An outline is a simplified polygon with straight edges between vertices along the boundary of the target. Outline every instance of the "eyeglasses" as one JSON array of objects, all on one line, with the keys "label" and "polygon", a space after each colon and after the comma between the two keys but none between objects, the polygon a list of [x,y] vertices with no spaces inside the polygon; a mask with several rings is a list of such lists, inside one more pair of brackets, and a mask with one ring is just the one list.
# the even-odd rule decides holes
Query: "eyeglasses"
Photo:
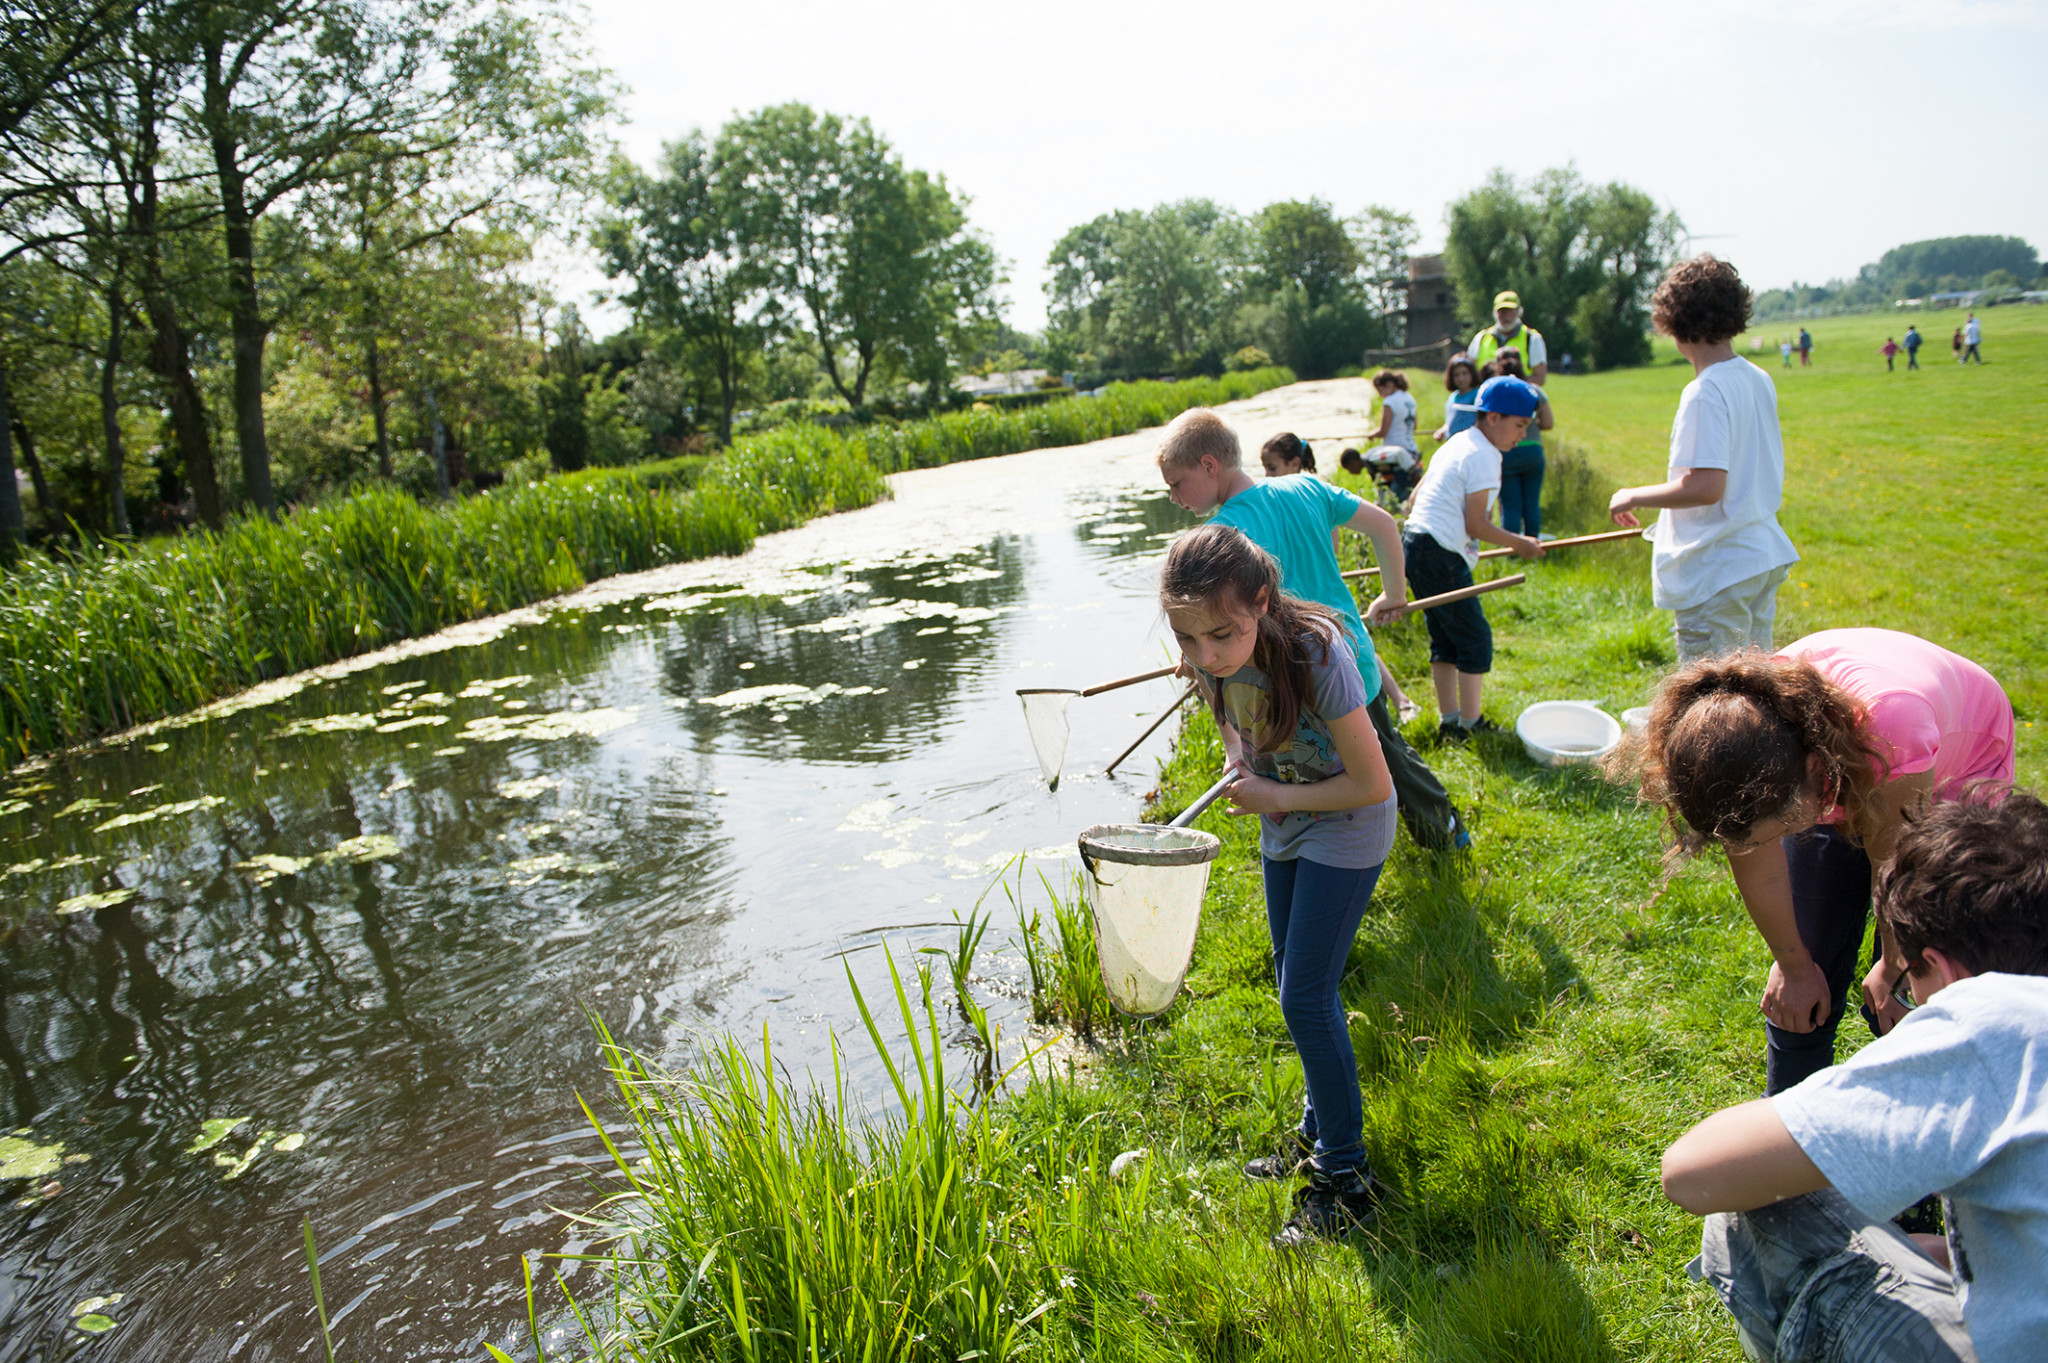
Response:
[{"label": "eyeglasses", "polygon": [[1890,992],[1890,999],[1904,1011],[1909,1012],[1915,1010],[1919,1005],[1910,990],[1910,981],[1907,973],[1902,973]]}]

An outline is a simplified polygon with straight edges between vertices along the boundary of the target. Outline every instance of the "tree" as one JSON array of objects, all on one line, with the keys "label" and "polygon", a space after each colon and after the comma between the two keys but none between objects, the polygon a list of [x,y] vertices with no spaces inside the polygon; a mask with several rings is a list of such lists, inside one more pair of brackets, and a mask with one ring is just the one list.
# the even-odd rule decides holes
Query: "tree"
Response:
[{"label": "tree", "polygon": [[731,172],[748,217],[737,229],[749,240],[773,247],[778,288],[799,305],[832,388],[853,408],[861,408],[878,367],[940,379],[966,327],[992,314],[999,271],[993,249],[967,226],[965,206],[940,178],[909,170],[867,122],[817,114],[802,104],[784,104],[734,121],[721,131],[712,155]]},{"label": "tree", "polygon": [[1659,271],[1671,254],[1679,226],[1674,215],[1659,211],[1646,194],[1620,183],[1589,187],[1570,167],[1542,172],[1524,186],[1499,169],[1483,184],[1447,208],[1446,266],[1467,320],[1476,327],[1490,318],[1493,294],[1508,288],[1519,293],[1526,318],[1546,339],[1551,352],[1571,351],[1595,368],[1640,363],[1649,357],[1647,301]]},{"label": "tree", "polygon": [[1158,372],[1220,372],[1232,338],[1231,324],[1244,290],[1257,276],[1252,231],[1239,216],[1209,200],[1188,200],[1142,212],[1118,211],[1072,229],[1056,243],[1048,259],[1049,343],[1122,375]]},{"label": "tree", "polygon": [[771,289],[778,277],[775,244],[751,230],[767,216],[747,200],[748,187],[733,163],[720,159],[700,132],[666,146],[656,172],[650,175],[626,164],[616,168],[611,198],[619,213],[600,224],[595,237],[608,275],[631,281],[622,297],[639,323],[673,337],[682,353],[712,377],[719,394],[718,442],[731,444],[733,416],[745,377],[783,327],[782,309]]},{"label": "tree", "polygon": [[1264,346],[1304,378],[1326,377],[1347,363],[1356,363],[1364,349],[1384,331],[1369,305],[1361,270],[1364,259],[1352,234],[1322,200],[1280,202],[1265,207],[1253,222],[1257,284],[1265,295],[1264,305],[1244,319],[1243,332],[1259,337]]},{"label": "tree", "polygon": [[1354,217],[1349,222],[1368,301],[1381,320],[1406,311],[1408,294],[1407,263],[1420,236],[1412,216],[1375,204]]},{"label": "tree", "polygon": [[1933,239],[1901,245],[1885,252],[1870,270],[1878,287],[1888,294],[1922,293],[1932,291],[1929,285],[1948,275],[1975,282],[1994,270],[2003,270],[2016,280],[2032,280],[2040,266],[2033,246],[2022,238],[1979,235]]},{"label": "tree", "polygon": [[1357,290],[1361,258],[1355,243],[1324,201],[1279,201],[1264,208],[1253,222],[1257,267],[1267,288],[1276,289],[1292,284],[1300,288],[1309,307],[1318,307]]}]

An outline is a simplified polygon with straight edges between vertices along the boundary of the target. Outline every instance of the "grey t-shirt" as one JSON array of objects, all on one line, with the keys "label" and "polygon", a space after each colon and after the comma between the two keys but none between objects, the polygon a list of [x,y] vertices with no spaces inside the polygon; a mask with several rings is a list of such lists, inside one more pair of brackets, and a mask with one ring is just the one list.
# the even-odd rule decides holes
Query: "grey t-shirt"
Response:
[{"label": "grey t-shirt", "polygon": [[1983,1363],[2012,1363],[2039,1358],[2048,1333],[2048,978],[1994,973],[1958,980],[1855,1055],[1773,1098],[1774,1109],[1800,1147],[1853,1205],[1876,1221],[1888,1218],[1932,1191],[1943,1193],[1953,1277],[1971,1338]]},{"label": "grey t-shirt", "polygon": [[[1212,687],[1220,687],[1223,723],[1238,734],[1241,750],[1257,774],[1288,783],[1312,783],[1345,771],[1324,717],[1340,718],[1368,704],[1364,684],[1348,639],[1332,639],[1325,655],[1319,643],[1308,643],[1310,690],[1299,716],[1293,741],[1275,753],[1257,752],[1254,736],[1271,705],[1270,680],[1250,664],[1225,678],[1209,678]],[[1390,853],[1395,835],[1396,798],[1391,794],[1379,804],[1347,810],[1290,812],[1279,816],[1259,816],[1261,856],[1275,860],[1307,859],[1331,867],[1362,870],[1382,864]]]}]

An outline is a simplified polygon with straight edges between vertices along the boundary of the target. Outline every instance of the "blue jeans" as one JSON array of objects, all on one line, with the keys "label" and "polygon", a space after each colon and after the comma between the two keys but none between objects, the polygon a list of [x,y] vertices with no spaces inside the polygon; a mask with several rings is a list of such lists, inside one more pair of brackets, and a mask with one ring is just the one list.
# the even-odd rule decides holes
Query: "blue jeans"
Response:
[{"label": "blue jeans", "polygon": [[1783,838],[1797,929],[1801,941],[1826,977],[1830,994],[1829,1013],[1820,1028],[1804,1033],[1782,1030],[1767,1022],[1766,1095],[1779,1093],[1834,1063],[1835,1040],[1846,998],[1858,982],[1858,962],[1872,897],[1872,865],[1864,850],[1827,825]]},{"label": "blue jeans", "polygon": [[1733,1318],[1749,1357],[1788,1363],[1975,1363],[1976,1355],[1965,1326],[1951,1276],[1892,1225],[1866,1219],[1837,1192],[1830,1188],[1743,1213],[1718,1213],[1705,1219],[1701,1255],[1687,1271],[1712,1285]]},{"label": "blue jeans", "polygon": [[1540,533],[1541,525],[1540,497],[1545,469],[1545,457],[1541,445],[1517,445],[1502,455],[1502,484],[1500,493],[1501,523],[1504,529],[1534,537]]},{"label": "blue jeans", "polygon": [[1282,1013],[1302,1063],[1307,1093],[1300,1130],[1318,1172],[1335,1173],[1366,1167],[1362,1137],[1362,1102],[1356,1063],[1339,989],[1350,947],[1383,867],[1360,869],[1336,868],[1305,859],[1283,860],[1263,859],[1263,877]]}]

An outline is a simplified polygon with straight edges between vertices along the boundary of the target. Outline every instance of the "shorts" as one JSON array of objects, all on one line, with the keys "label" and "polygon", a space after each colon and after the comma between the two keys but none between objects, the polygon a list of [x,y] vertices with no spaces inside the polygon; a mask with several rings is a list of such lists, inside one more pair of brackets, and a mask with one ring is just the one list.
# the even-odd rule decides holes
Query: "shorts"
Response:
[{"label": "shorts", "polygon": [[[1451,663],[1459,673],[1481,675],[1490,671],[1493,653],[1492,633],[1477,597],[1423,611],[1431,645],[1431,663]],[[1462,555],[1447,549],[1425,531],[1404,536],[1403,544],[1408,582],[1417,598],[1436,595],[1473,585],[1472,571]]]}]

